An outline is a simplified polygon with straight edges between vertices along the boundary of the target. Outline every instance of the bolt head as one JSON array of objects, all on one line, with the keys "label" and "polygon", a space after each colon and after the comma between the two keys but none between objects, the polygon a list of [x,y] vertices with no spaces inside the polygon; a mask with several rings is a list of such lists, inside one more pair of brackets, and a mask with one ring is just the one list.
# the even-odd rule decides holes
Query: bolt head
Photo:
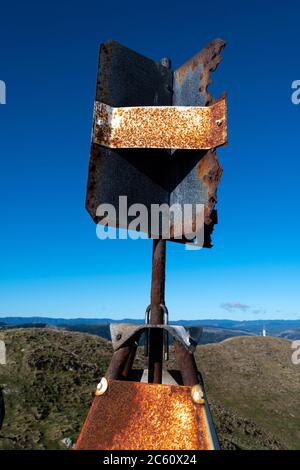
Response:
[{"label": "bolt head", "polygon": [[195,403],[199,404],[203,404],[205,403],[204,398],[204,394],[202,388],[199,384],[192,386],[191,393],[192,399]]},{"label": "bolt head", "polygon": [[103,395],[106,391],[108,387],[108,382],[106,378],[104,377],[103,377],[97,386],[95,395],[98,396]]}]

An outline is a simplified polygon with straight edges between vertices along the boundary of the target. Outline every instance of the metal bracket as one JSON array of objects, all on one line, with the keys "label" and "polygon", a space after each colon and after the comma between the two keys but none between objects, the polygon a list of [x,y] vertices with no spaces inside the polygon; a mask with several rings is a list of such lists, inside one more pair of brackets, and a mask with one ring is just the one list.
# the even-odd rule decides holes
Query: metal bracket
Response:
[{"label": "metal bracket", "polygon": [[156,148],[179,149],[211,149],[227,143],[226,97],[225,96],[210,106],[146,106],[124,107],[112,107],[96,100],[94,107],[94,129],[93,142],[110,148]]},{"label": "metal bracket", "polygon": [[[169,359],[169,344],[168,331],[164,329],[164,341],[163,339],[164,347],[164,359],[167,360]],[[149,330],[148,328],[145,332],[144,345],[144,354],[147,358],[148,357],[149,353]],[[159,304],[162,309],[164,313],[164,324],[167,325],[168,321],[169,313],[167,307],[163,304]],[[145,324],[148,325],[150,324],[151,306],[152,305],[149,305],[146,310],[145,315]]]},{"label": "metal bracket", "polygon": [[112,344],[114,351],[119,349],[129,340],[134,336],[140,337],[142,333],[143,333],[150,328],[159,328],[167,331],[170,335],[181,343],[185,347],[188,352],[192,353],[194,352],[199,339],[202,333],[202,328],[194,327],[186,327],[174,325],[154,325],[140,324],[114,323],[110,325],[110,329]]}]

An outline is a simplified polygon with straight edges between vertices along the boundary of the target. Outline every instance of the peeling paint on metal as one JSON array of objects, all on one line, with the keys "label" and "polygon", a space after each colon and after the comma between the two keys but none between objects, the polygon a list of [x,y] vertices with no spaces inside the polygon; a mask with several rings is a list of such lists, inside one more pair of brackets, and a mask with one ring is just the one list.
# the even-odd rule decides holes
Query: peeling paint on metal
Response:
[{"label": "peeling paint on metal", "polygon": [[198,174],[203,183],[207,189],[207,201],[204,210],[204,218],[205,224],[210,224],[212,221],[211,215],[217,201],[217,188],[221,178],[222,172],[222,168],[220,164],[217,156],[214,151],[210,151],[212,152],[207,152],[205,156],[200,160],[198,167]]},{"label": "peeling paint on metal", "polygon": [[211,82],[210,76],[211,72],[215,71],[222,59],[221,53],[226,44],[222,39],[216,39],[212,41],[203,49],[184,64],[177,69],[174,73],[173,90],[174,88],[173,99],[173,105],[198,106],[206,106],[211,104],[215,101],[212,96],[208,91],[208,87]]}]

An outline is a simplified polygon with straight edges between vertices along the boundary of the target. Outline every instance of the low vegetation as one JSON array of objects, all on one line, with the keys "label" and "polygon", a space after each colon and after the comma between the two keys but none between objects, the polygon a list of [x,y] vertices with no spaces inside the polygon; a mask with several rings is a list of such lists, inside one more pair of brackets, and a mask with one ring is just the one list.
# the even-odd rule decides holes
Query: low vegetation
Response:
[{"label": "low vegetation", "polygon": [[[112,352],[111,344],[103,338],[83,333],[69,332],[63,330],[26,328],[0,331],[0,339],[5,341],[7,349],[7,365],[0,365],[0,382],[5,400],[6,414],[0,434],[0,449],[67,449],[75,442],[93,398],[96,385],[108,365]],[[203,375],[222,449],[300,449],[300,366],[293,366],[291,362],[291,344],[289,340],[267,337],[236,337],[220,343],[199,346],[196,353],[196,360]],[[141,368],[145,361],[140,350],[136,363]],[[176,364],[171,350],[170,368]]]}]

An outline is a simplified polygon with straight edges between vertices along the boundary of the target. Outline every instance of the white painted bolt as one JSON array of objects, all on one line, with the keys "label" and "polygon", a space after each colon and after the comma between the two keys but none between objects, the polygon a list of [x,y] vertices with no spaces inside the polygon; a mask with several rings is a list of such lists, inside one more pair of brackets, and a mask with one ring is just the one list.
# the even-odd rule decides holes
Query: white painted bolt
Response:
[{"label": "white painted bolt", "polygon": [[198,384],[197,384],[193,386],[191,390],[191,395],[194,402],[198,404],[203,404],[205,403],[204,398],[204,394],[202,389],[200,385]]},{"label": "white painted bolt", "polygon": [[108,382],[106,378],[104,376],[98,384],[96,390],[96,396],[98,396],[103,395],[106,391],[108,387]]}]

